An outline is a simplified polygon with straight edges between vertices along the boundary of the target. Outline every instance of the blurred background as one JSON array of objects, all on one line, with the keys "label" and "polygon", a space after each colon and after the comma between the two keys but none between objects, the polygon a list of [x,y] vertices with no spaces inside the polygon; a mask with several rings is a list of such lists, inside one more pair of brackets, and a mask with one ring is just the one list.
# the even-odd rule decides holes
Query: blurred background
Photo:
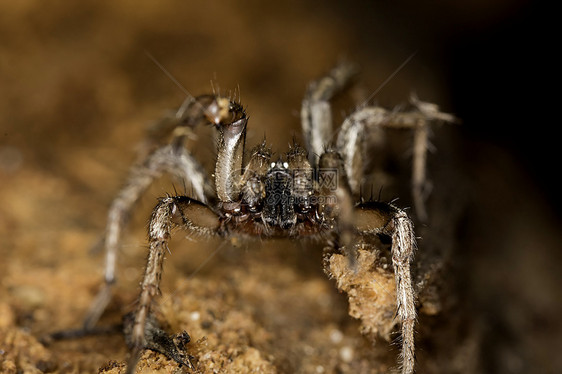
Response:
[{"label": "blurred background", "polygon": [[[561,293],[560,196],[556,179],[559,142],[553,130],[548,94],[536,86],[550,78],[547,59],[537,40],[548,40],[547,26],[536,3],[525,1],[468,2],[292,1],[264,3],[256,0],[207,2],[126,0],[102,3],[93,0],[41,2],[29,0],[0,3],[0,285],[1,328],[28,331],[32,336],[78,324],[96,290],[101,274],[101,255],[92,260],[87,250],[103,230],[106,211],[134,159],[147,127],[166,110],[178,107],[186,96],[149,57],[149,53],[193,96],[215,90],[227,93],[238,90],[252,120],[247,142],[253,145],[265,136],[278,152],[299,135],[299,106],[307,84],[343,58],[354,62],[361,68],[361,86],[368,94],[378,89],[414,52],[414,56],[374,97],[384,107],[404,103],[411,91],[462,119],[462,125],[444,131],[448,137],[440,140],[440,129],[433,130],[437,152],[430,157],[437,181],[455,178],[462,213],[455,213],[454,245],[449,254],[454,267],[454,299],[466,329],[476,329],[473,348],[466,348],[465,364],[457,372],[518,373],[553,373],[562,371],[561,334],[562,297]],[[147,213],[165,187],[158,187],[142,204],[145,212],[132,221],[137,234],[127,256],[132,269],[141,269],[144,255],[139,255]],[[56,363],[41,369],[46,372],[74,366],[79,344],[49,347]],[[211,146],[194,151],[208,166],[213,164]],[[82,367],[100,367],[106,357],[80,358]],[[460,344],[444,333],[432,347]],[[133,271],[123,282],[134,291],[140,273]],[[431,322],[437,324],[449,319],[445,311]],[[427,372],[442,372],[437,359]],[[344,111],[333,116],[342,120]],[[201,140],[212,145],[210,136]]]}]

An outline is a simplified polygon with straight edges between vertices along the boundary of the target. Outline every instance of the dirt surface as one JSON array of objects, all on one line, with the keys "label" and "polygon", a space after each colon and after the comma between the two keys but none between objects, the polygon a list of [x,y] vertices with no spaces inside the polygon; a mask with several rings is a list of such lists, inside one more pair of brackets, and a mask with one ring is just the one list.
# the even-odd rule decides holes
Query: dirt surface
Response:
[{"label": "dirt surface", "polygon": [[[377,94],[376,101],[388,107],[405,102],[411,90],[464,118],[461,127],[433,129],[437,152],[429,159],[433,187],[428,225],[417,224],[420,240],[415,272],[419,294],[418,365],[419,373],[553,373],[562,371],[560,348],[562,304],[560,293],[560,221],[543,175],[529,169],[532,154],[544,156],[546,147],[535,149],[534,137],[527,138],[525,159],[509,149],[518,140],[506,141],[504,121],[486,122],[481,112],[467,106],[462,84],[477,64],[459,73],[450,54],[458,40],[471,45],[470,33],[481,33],[517,13],[519,8],[500,1],[494,9],[474,5],[457,8],[436,4],[429,8],[405,1],[396,7],[357,2],[347,7],[335,2],[323,3],[290,1],[265,7],[259,2],[209,2],[204,6],[177,1],[124,1],[103,3],[91,1],[2,2],[0,11],[0,373],[122,373],[128,352],[121,334],[116,332],[54,342],[40,342],[48,332],[79,327],[102,282],[103,257],[96,245],[103,233],[107,209],[136,155],[148,126],[166,110],[180,106],[186,90],[195,95],[215,91],[230,93],[238,89],[251,117],[247,143],[253,145],[265,137],[277,152],[299,135],[298,110],[307,82],[326,71],[340,58],[351,59],[361,67],[360,83],[351,96],[367,96],[389,77],[393,78]],[[249,241],[187,240],[179,233],[172,242],[163,280],[159,317],[171,332],[189,331],[192,341],[188,346],[201,373],[385,373],[395,369],[399,348],[391,315],[383,338],[361,333],[361,322],[350,316],[348,298],[323,271],[322,244],[303,241]],[[116,325],[134,305],[146,253],[146,221],[157,198],[179,187],[166,177],[154,185],[140,203],[121,247],[116,294],[99,326]],[[399,205],[409,206],[408,135],[397,139],[401,175],[382,190],[385,201],[400,196]],[[159,354],[146,351],[138,372],[189,372]],[[203,131],[193,143],[195,155],[211,170],[214,160],[212,135]],[[354,107],[344,99],[333,116],[339,120]],[[181,89],[148,57],[150,53],[177,81]],[[394,77],[393,72],[416,50],[416,56]],[[497,124],[492,133],[503,136],[484,136]]]}]

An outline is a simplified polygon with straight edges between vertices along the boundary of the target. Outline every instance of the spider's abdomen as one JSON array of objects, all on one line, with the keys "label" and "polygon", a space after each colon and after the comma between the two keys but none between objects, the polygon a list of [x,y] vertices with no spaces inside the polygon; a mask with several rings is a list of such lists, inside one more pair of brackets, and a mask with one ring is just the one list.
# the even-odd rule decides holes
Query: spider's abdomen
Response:
[{"label": "spider's abdomen", "polygon": [[293,198],[293,180],[291,172],[282,162],[276,162],[268,172],[265,179],[265,198],[262,211],[262,217],[267,224],[271,226],[276,226],[284,229],[288,229],[294,226],[296,222],[297,216],[295,212]]}]

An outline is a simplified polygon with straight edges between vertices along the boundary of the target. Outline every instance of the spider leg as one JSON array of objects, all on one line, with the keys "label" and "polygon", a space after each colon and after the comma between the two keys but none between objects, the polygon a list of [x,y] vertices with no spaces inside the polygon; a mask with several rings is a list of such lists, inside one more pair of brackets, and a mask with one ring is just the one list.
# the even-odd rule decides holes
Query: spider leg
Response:
[{"label": "spider leg", "polygon": [[164,173],[169,173],[191,184],[195,196],[199,201],[206,202],[214,199],[214,191],[211,182],[202,166],[183,146],[187,128],[195,126],[204,120],[208,121],[209,114],[208,110],[214,102],[214,97],[206,95],[195,98],[187,98],[174,116],[166,116],[151,129],[151,139],[159,143],[166,135],[173,134],[171,144],[158,148],[147,156],[143,162],[131,169],[126,183],[112,203],[109,209],[104,239],[105,253],[105,283],[92,304],[83,322],[84,329],[88,330],[93,328],[105,310],[112,296],[112,286],[115,282],[115,271],[118,251],[122,230],[127,223],[133,207],[154,180]]},{"label": "spider leg", "polygon": [[383,108],[375,106],[367,106],[359,109],[345,119],[340,129],[336,143],[338,149],[344,160],[345,170],[348,176],[351,190],[354,196],[358,196],[363,176],[363,156],[365,145],[365,132],[379,128],[409,129],[414,131],[413,161],[412,172],[412,196],[417,216],[422,222],[427,219],[425,204],[429,183],[426,176],[426,167],[427,151],[429,147],[429,125],[433,122],[455,122],[454,116],[441,112],[436,105],[419,101],[416,97],[412,95],[410,102],[414,109],[409,111],[389,111]]},{"label": "spider leg", "polygon": [[241,183],[243,172],[243,162],[247,121],[248,117],[240,104],[239,104],[220,97],[216,99],[216,114],[213,119],[218,129],[219,137],[217,152],[217,158],[215,170],[215,183],[217,195],[219,200],[228,211],[229,209],[229,204],[234,202],[234,206],[239,199],[241,189]]},{"label": "spider leg", "polygon": [[439,111],[438,106],[434,104],[420,101],[413,93],[410,97],[410,103],[424,118],[418,120],[417,125],[414,130],[413,160],[412,173],[412,195],[417,217],[424,223],[427,219],[427,212],[425,206],[425,202],[430,191],[430,184],[426,177],[427,151],[430,147],[429,138],[430,133],[429,122],[438,122],[453,123],[458,121],[453,115]]},{"label": "spider leg", "polygon": [[162,199],[154,209],[151,217],[148,231],[149,243],[149,253],[143,279],[141,283],[141,291],[137,306],[126,329],[129,333],[127,341],[131,348],[131,355],[128,361],[127,373],[133,373],[141,354],[144,349],[152,349],[163,353],[182,364],[190,365],[177,359],[186,356],[178,355],[177,346],[171,343],[170,339],[158,326],[153,323],[152,309],[154,299],[160,292],[159,287],[163,270],[163,263],[165,254],[168,250],[168,242],[173,228],[179,227],[192,233],[208,236],[218,234],[220,227],[220,219],[209,207],[197,201],[184,196],[170,196]]},{"label": "spider leg", "polygon": [[413,226],[412,222],[404,211],[390,204],[378,203],[372,203],[362,204],[356,207],[353,201],[342,158],[338,152],[332,149],[328,149],[321,156],[319,162],[319,194],[324,200],[319,206],[319,211],[322,216],[334,222],[336,226],[331,229],[336,236],[335,245],[345,251],[351,269],[357,272],[357,253],[356,244],[357,234],[364,235],[377,235],[382,234],[390,236],[392,240],[391,250],[396,286],[396,293],[397,313],[402,326],[402,348],[401,352],[402,374],[412,374],[414,369],[414,326],[416,314],[410,264],[413,258],[416,246]]},{"label": "spider leg", "polygon": [[112,203],[109,210],[105,238],[105,247],[106,251],[104,285],[96,297],[84,321],[83,325],[86,330],[91,329],[97,322],[110,301],[112,294],[112,287],[115,282],[115,273],[118,249],[122,231],[127,222],[134,205],[154,180],[166,172],[175,175],[184,180],[191,183],[196,197],[205,203],[212,194],[212,186],[202,166],[182,147],[169,145],[158,149],[149,156],[144,163],[133,168],[126,183]]},{"label": "spider leg", "polygon": [[329,143],[333,134],[332,127],[332,115],[329,101],[349,83],[357,71],[352,65],[345,63],[341,63],[331,70],[327,75],[316,81],[310,83],[302,103],[301,110],[301,123],[307,149],[311,166],[317,166],[319,156],[323,153],[325,145]]},{"label": "spider leg", "polygon": [[412,222],[404,211],[396,209],[391,223],[388,228],[392,233],[392,261],[394,269],[396,284],[397,311],[402,325],[402,348],[401,352],[402,370],[402,374],[408,374],[413,373],[415,361],[414,328],[416,313],[410,265],[413,258],[416,245]]},{"label": "spider leg", "polygon": [[369,127],[374,127],[383,125],[388,117],[388,113],[385,109],[377,107],[364,107],[356,111],[345,119],[340,128],[336,142],[337,149],[342,157],[345,171],[347,175],[351,191],[354,196],[358,196],[359,194],[364,171],[363,166],[365,146],[365,133]]},{"label": "spider leg", "polygon": [[415,292],[412,285],[412,279],[410,265],[413,259],[416,247],[413,223],[404,211],[390,204],[378,202],[363,203],[356,207],[354,212],[357,231],[363,236],[376,235],[386,235],[391,237],[391,251],[396,287],[396,296],[397,312],[401,325],[401,356],[402,374],[411,374],[414,370],[415,359],[414,326],[416,318],[415,299]]}]

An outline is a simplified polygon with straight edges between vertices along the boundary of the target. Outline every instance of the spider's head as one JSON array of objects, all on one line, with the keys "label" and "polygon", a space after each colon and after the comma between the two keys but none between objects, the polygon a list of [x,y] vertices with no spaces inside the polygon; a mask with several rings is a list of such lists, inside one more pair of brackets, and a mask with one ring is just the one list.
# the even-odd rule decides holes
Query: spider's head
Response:
[{"label": "spider's head", "polygon": [[262,212],[262,217],[269,226],[276,226],[282,229],[289,229],[295,225],[297,218],[294,207],[293,184],[293,180],[292,173],[287,162],[280,159],[272,163],[265,177],[265,197]]},{"label": "spider's head", "polygon": [[259,216],[259,221],[274,229],[289,230],[295,226],[299,217],[310,213],[313,209],[312,197],[314,193],[313,186],[313,170],[307,160],[307,153],[303,148],[296,144],[292,146],[287,154],[280,156],[275,162],[270,162],[271,152],[264,142],[252,150],[252,156],[242,178],[242,203],[247,206],[249,211]]}]

